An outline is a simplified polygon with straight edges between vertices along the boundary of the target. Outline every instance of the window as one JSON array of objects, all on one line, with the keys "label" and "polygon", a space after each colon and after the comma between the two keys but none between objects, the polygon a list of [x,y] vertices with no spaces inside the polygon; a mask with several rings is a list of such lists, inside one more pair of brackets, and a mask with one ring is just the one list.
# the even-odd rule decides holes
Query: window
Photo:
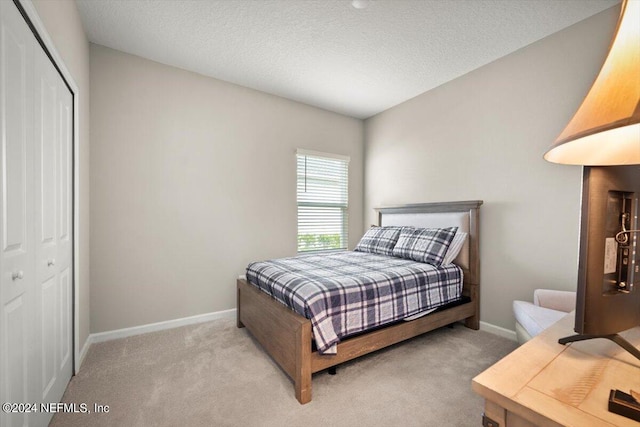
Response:
[{"label": "window", "polygon": [[298,252],[340,249],[347,249],[348,223],[348,168],[349,158],[344,156],[312,152],[298,149],[297,154],[297,199],[298,221]]}]

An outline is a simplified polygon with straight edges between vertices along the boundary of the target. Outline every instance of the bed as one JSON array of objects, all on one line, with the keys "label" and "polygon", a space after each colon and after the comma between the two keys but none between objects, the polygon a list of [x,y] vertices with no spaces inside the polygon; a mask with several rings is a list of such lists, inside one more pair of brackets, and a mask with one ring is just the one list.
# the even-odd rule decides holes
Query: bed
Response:
[{"label": "bed", "polygon": [[239,328],[246,327],[251,334],[294,382],[296,399],[303,405],[311,400],[312,374],[322,371],[358,357],[452,323],[463,321],[468,328],[479,329],[479,208],[483,201],[463,201],[409,205],[377,209],[379,226],[409,226],[427,228],[457,227],[460,231],[466,232],[468,236],[455,262],[463,277],[462,290],[463,297],[441,307],[429,314],[410,321],[399,320],[369,331],[345,331],[340,339],[318,340],[323,345],[317,345],[313,338],[311,320],[293,310],[243,278],[237,280],[237,324]]}]

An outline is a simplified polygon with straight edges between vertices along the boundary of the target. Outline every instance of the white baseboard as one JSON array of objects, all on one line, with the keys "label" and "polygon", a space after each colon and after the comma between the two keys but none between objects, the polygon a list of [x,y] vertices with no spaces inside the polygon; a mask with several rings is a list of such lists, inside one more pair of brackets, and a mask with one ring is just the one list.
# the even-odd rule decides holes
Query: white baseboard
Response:
[{"label": "white baseboard", "polygon": [[91,334],[86,342],[97,343],[122,338],[179,327],[188,325],[201,323],[224,318],[235,318],[236,314],[236,308],[222,311],[208,313],[187,317],[127,328]]},{"label": "white baseboard", "polygon": [[486,322],[480,321],[480,330],[481,330],[503,337],[511,340],[517,342],[516,332],[508,329],[491,324]]}]

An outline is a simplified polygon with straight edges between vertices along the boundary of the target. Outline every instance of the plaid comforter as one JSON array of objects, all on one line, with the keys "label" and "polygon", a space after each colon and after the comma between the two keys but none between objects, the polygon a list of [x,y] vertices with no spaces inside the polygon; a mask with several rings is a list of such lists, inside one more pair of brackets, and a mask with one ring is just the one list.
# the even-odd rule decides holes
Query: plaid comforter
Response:
[{"label": "plaid comforter", "polygon": [[408,317],[425,310],[435,308],[458,299],[462,291],[462,271],[460,267],[452,265],[438,267],[405,259],[367,253],[346,251],[326,254],[315,254],[251,263],[246,270],[248,281],[303,316],[311,320],[313,333],[320,354],[336,354],[336,344],[341,338]]}]

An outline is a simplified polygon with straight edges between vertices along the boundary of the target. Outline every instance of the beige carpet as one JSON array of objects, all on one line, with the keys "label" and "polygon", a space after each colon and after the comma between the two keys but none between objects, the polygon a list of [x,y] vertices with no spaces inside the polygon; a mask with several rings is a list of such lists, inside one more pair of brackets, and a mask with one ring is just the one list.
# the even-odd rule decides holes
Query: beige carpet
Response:
[{"label": "beige carpet", "polygon": [[233,320],[224,319],[217,321],[96,344],[92,346],[78,375],[73,378],[64,396],[64,402],[88,404],[90,410],[95,403],[109,406],[109,413],[95,414],[65,413],[55,414],[52,426],[398,426],[477,426],[481,424],[482,400],[471,391],[471,378],[515,348],[515,342],[484,332],[470,330],[461,325],[441,329],[340,366],[335,377],[322,372],[313,376],[313,401],[302,406],[295,400],[292,383],[244,329],[237,329]]}]

